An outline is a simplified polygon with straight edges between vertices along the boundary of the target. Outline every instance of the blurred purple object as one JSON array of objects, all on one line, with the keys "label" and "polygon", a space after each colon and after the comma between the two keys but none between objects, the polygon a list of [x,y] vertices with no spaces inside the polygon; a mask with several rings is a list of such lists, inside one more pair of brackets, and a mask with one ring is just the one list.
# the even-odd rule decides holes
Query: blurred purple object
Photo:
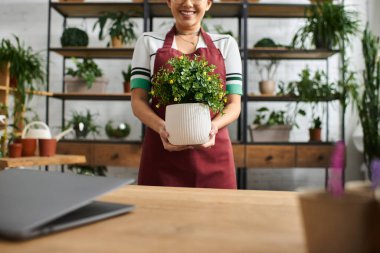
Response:
[{"label": "blurred purple object", "polygon": [[380,159],[373,159],[370,165],[371,169],[372,179],[371,177],[372,183],[373,190],[374,189],[380,186]]},{"label": "blurred purple object", "polygon": [[343,186],[343,171],[345,164],[345,145],[344,141],[338,141],[334,146],[334,150],[333,150],[331,158],[330,163],[328,186],[328,191],[334,196],[340,196],[342,195],[344,191]]}]

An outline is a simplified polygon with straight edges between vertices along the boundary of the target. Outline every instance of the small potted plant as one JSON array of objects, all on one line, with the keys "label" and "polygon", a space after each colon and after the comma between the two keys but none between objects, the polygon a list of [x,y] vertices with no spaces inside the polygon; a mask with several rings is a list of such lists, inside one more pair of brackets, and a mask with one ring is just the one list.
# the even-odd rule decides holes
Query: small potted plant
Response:
[{"label": "small potted plant", "polygon": [[123,69],[122,73],[124,81],[123,86],[124,84],[124,93],[129,93],[131,92],[130,87],[130,81],[132,74],[132,67],[130,63],[128,66],[128,67],[127,71],[124,71]]},{"label": "small potted plant", "polygon": [[279,63],[277,60],[271,59],[273,60],[265,61],[255,61],[257,67],[261,78],[261,80],[259,83],[259,90],[262,95],[265,95],[270,96],[275,94],[276,85],[274,79]]},{"label": "small potted plant", "polygon": [[96,124],[94,119],[96,115],[95,114],[91,114],[89,110],[84,114],[79,112],[73,112],[71,118],[67,123],[66,129],[71,127],[74,129],[76,138],[81,139],[87,138],[88,134],[93,134],[93,138],[94,137],[99,134],[99,130],[100,126]]},{"label": "small potted plant", "polygon": [[[111,43],[112,47],[119,48],[123,47],[125,44],[129,44],[137,39],[134,29],[137,25],[136,23],[130,20],[130,16],[128,13],[120,12],[107,12],[101,15],[93,27],[93,31],[98,25],[100,29],[98,38],[102,41],[105,37],[105,33],[107,29],[109,34],[111,38]],[[109,48],[110,43],[106,44]]]},{"label": "small potted plant", "polygon": [[103,74],[102,71],[95,62],[91,59],[84,59],[80,61],[73,57],[73,61],[76,67],[77,68],[67,68],[66,75],[64,79],[66,88],[66,92],[71,93],[102,93],[105,91],[108,81],[104,78],[102,78]]},{"label": "small potted plant", "polygon": [[91,176],[106,176],[106,173],[108,170],[106,166],[100,166],[82,165],[68,165],[68,169],[73,172],[77,174]]},{"label": "small potted plant", "polygon": [[[152,79],[152,87],[151,94],[154,99],[155,107],[166,106],[165,123],[166,129],[169,133],[169,140],[171,144],[176,145],[202,144],[208,141],[211,127],[210,110],[216,113],[222,113],[227,100],[226,93],[223,88],[222,82],[218,74],[213,73],[216,67],[210,64],[203,58],[196,56],[192,59],[182,54],[181,56],[172,58],[167,62],[168,68],[161,69]],[[195,112],[198,117],[193,117]]]},{"label": "small potted plant", "polygon": [[60,39],[62,47],[87,47],[89,42],[89,38],[86,32],[85,31],[78,28],[73,27],[69,27],[64,30]]},{"label": "small potted plant", "polygon": [[292,128],[294,126],[298,127],[295,121],[295,118],[298,114],[303,116],[306,114],[304,110],[296,108],[294,109],[295,115],[288,115],[286,110],[274,110],[270,111],[267,107],[262,107],[257,110],[257,114],[253,122],[253,124],[248,126],[250,132],[251,140],[255,142],[287,142],[289,139],[289,135]]},{"label": "small potted plant", "polygon": [[321,141],[321,131],[322,123],[321,119],[318,115],[314,115],[314,113],[312,119],[312,124],[310,128],[309,129],[309,133],[310,141]]},{"label": "small potted plant", "polygon": [[326,49],[330,50],[338,46],[339,49],[343,49],[344,42],[348,43],[351,36],[357,33],[359,26],[358,16],[357,12],[346,10],[344,5],[340,4],[333,4],[332,1],[319,1],[314,5],[310,6],[307,11],[310,15],[307,15],[307,21],[305,25],[299,29],[293,38],[292,43],[293,47],[298,47],[305,48],[305,44],[310,41],[317,49]]}]

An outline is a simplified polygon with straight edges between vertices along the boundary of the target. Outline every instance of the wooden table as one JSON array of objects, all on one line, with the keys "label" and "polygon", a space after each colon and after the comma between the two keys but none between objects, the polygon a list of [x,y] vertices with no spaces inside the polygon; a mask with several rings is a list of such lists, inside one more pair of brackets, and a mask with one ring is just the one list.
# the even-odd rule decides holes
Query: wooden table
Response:
[{"label": "wooden table", "polygon": [[81,155],[58,155],[60,154],[50,157],[31,156],[31,157],[9,158],[0,158],[0,170],[7,168],[24,167],[42,166],[49,165],[73,164],[81,163],[85,163],[86,161],[86,157]]},{"label": "wooden table", "polygon": [[85,252],[93,253],[100,252],[131,252],[135,253],[146,252],[161,252],[190,253],[237,252],[292,253],[305,252],[305,243],[302,232],[302,227],[296,194],[291,192],[248,191],[202,189],[131,186],[127,186],[104,196],[102,200],[124,203],[136,204],[136,209],[132,213],[89,225],[25,242],[12,242],[0,240],[0,252],[52,253]]}]

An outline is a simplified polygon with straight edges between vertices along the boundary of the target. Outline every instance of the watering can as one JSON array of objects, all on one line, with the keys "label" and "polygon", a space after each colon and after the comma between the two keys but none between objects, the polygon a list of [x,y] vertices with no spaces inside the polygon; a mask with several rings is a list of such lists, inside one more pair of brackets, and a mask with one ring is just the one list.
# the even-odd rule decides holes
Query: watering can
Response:
[{"label": "watering can", "polygon": [[[74,128],[70,128],[64,131],[53,137],[49,128],[44,122],[40,121],[34,121],[25,126],[22,133],[22,139],[30,138],[35,139],[50,139],[54,138],[58,141],[63,137],[69,133],[75,130],[72,129]],[[34,126],[38,126],[41,127],[37,129],[35,128],[31,128]]]}]

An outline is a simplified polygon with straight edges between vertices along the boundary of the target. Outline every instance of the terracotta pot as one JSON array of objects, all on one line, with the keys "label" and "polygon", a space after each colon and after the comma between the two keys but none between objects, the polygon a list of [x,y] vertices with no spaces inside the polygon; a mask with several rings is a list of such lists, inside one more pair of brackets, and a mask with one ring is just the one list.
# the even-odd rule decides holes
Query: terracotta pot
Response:
[{"label": "terracotta pot", "polygon": [[309,129],[309,134],[310,138],[309,141],[321,141],[321,129],[319,128],[317,129]]},{"label": "terracotta pot", "polygon": [[274,95],[275,91],[275,82],[272,80],[264,80],[259,82],[259,89],[261,94],[264,95]]},{"label": "terracotta pot", "polygon": [[54,138],[52,139],[39,139],[39,155],[42,156],[51,157],[49,156],[54,156],[56,153],[57,140]]},{"label": "terracotta pot", "polygon": [[8,148],[9,150],[9,157],[14,158],[21,157],[22,153],[22,144],[20,143],[14,143],[10,144]]},{"label": "terracotta pot", "polygon": [[124,45],[121,39],[119,38],[121,37],[112,37],[111,40],[111,44],[113,48],[123,48],[124,46]]},{"label": "terracotta pot", "polygon": [[125,81],[124,84],[124,93],[130,93],[131,92],[130,85],[130,81]]},{"label": "terracotta pot", "polygon": [[36,151],[37,145],[37,139],[31,138],[24,138],[26,139],[21,139],[22,147],[22,156],[34,156]]}]

